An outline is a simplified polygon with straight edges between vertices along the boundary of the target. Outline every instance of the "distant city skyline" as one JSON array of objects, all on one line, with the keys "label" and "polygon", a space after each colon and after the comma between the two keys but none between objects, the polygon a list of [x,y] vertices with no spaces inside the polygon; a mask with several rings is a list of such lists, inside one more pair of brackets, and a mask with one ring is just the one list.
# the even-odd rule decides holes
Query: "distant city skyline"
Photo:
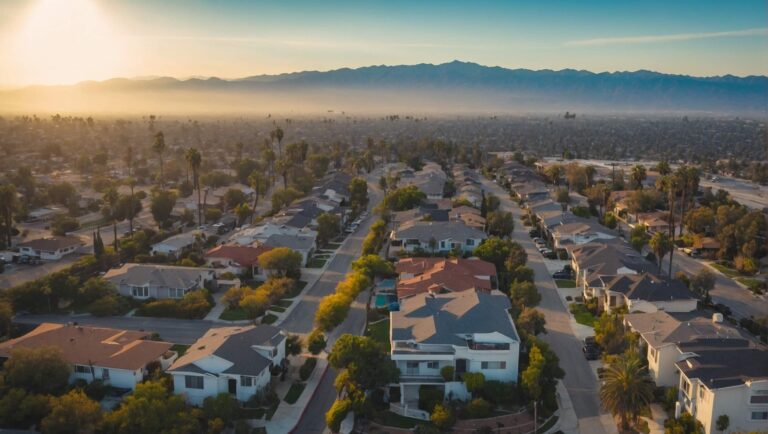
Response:
[{"label": "distant city skyline", "polygon": [[734,2],[699,1],[587,2],[458,1],[390,2],[346,1],[341,2],[212,0],[17,0],[0,2],[0,87],[16,87],[37,84],[65,84],[118,77],[164,76],[180,77],[205,76],[236,78],[254,75],[367,66],[449,62],[455,60],[509,68],[548,69],[581,69],[597,72],[648,70],[697,76],[731,75],[768,75],[768,14],[765,1],[753,0]]}]

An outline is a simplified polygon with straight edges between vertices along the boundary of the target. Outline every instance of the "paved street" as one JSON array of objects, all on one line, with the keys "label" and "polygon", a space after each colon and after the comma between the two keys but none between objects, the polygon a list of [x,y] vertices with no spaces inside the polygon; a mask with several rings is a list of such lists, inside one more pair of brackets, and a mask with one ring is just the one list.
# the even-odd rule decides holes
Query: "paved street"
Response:
[{"label": "paved street", "polygon": [[509,197],[508,193],[496,184],[483,179],[484,186],[500,198],[503,209],[513,212],[515,219],[515,229],[513,237],[525,248],[528,255],[528,266],[535,271],[535,283],[542,296],[542,301],[537,308],[545,315],[547,334],[542,337],[552,348],[560,359],[560,364],[566,374],[563,380],[578,418],[580,433],[604,433],[617,432],[611,416],[602,412],[598,397],[598,381],[589,364],[583,356],[581,349],[581,343],[571,328],[569,314],[557,293],[555,284],[544,263],[544,259],[534,246],[519,218],[521,214],[520,208]]}]

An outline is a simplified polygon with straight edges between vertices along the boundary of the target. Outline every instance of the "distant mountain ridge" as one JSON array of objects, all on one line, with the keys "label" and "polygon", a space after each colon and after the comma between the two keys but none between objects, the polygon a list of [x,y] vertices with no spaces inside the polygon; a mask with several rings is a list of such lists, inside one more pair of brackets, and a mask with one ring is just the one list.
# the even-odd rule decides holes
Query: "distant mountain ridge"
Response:
[{"label": "distant mountain ridge", "polygon": [[459,104],[465,99],[474,110],[486,99],[489,109],[503,110],[530,107],[545,110],[572,107],[587,110],[654,110],[735,113],[768,113],[768,76],[737,76],[698,77],[668,74],[649,71],[598,73],[580,70],[533,70],[483,66],[475,63],[455,61],[438,65],[428,64],[344,68],[328,71],[308,71],[270,75],[258,75],[238,79],[196,78],[181,80],[169,77],[134,79],[119,78],[98,82],[85,82],[69,87],[35,87],[13,91],[22,94],[26,92],[47,92],[73,87],[86,96],[106,92],[148,92],[154,94],[165,92],[183,92],[190,95],[218,92],[243,95],[278,94],[288,96],[315,95],[315,102],[320,103],[322,92],[329,92],[339,100],[354,93],[356,99],[365,99],[367,93],[385,91],[390,105],[401,93],[404,99],[414,92],[428,94],[438,99],[447,98]]}]

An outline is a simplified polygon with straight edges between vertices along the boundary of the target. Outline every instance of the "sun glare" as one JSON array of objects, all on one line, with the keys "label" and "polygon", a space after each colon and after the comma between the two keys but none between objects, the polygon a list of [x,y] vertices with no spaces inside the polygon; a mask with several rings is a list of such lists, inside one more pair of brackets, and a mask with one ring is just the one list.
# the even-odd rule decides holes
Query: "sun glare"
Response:
[{"label": "sun glare", "polygon": [[105,15],[101,11],[94,0],[38,0],[27,12],[13,38],[15,56],[20,76],[16,78],[19,82],[41,84],[69,84],[91,79],[105,79],[119,74],[124,54],[123,47]]}]

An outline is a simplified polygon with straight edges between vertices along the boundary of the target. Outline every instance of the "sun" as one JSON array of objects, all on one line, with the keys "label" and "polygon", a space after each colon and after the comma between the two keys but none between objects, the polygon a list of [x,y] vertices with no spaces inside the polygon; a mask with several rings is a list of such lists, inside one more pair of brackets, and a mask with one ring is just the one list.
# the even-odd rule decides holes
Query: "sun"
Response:
[{"label": "sun", "polygon": [[16,81],[31,84],[70,84],[93,79],[103,79],[115,76],[119,71],[125,55],[120,39],[94,0],[38,0],[29,9],[12,37],[14,58],[19,76]]}]

